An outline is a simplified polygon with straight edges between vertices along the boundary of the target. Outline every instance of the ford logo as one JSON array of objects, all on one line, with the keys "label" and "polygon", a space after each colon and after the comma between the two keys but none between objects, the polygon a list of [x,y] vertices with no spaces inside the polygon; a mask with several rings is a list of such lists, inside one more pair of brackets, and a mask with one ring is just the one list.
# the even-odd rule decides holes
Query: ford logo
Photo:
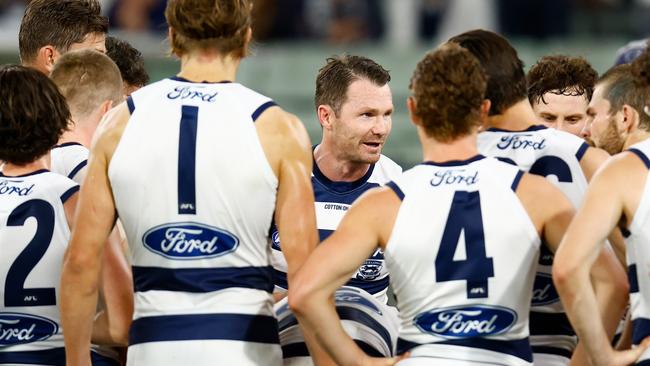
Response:
[{"label": "ford logo", "polygon": [[380,315],[382,315],[381,311],[374,303],[367,299],[361,296],[361,290],[357,290],[356,288],[345,287],[335,292],[335,299],[337,306],[341,306],[353,304],[363,306]]},{"label": "ford logo", "polygon": [[229,253],[233,251],[238,247],[239,239],[235,236],[227,231],[206,225],[197,223],[183,222],[185,223],[173,223],[157,226],[147,231],[143,237],[143,242],[146,248],[157,254],[170,259],[191,260],[218,257]]},{"label": "ford logo", "polygon": [[551,275],[543,273],[537,273],[535,279],[533,287],[532,306],[540,306],[555,303],[559,301],[559,296],[553,284],[552,277]]},{"label": "ford logo", "polygon": [[45,340],[58,333],[59,327],[55,322],[43,317],[34,315],[14,313],[0,313],[0,347],[28,343]]},{"label": "ford logo", "polygon": [[517,319],[517,315],[513,310],[502,307],[483,305],[475,305],[463,307],[454,307],[435,310],[418,315],[414,320],[414,325],[424,332],[445,338],[454,339],[482,337],[499,334],[505,332],[513,326]]}]

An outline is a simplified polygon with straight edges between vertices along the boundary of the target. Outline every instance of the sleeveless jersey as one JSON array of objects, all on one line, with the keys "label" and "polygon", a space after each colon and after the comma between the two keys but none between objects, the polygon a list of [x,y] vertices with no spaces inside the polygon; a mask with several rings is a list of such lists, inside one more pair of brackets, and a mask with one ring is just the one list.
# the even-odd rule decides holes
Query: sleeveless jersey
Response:
[{"label": "sleeveless jersey", "polygon": [[89,153],[88,149],[79,143],[73,142],[70,142],[54,146],[50,152],[51,166],[50,168],[52,172],[66,176],[81,185],[86,173],[87,160]]},{"label": "sleeveless jersey", "polygon": [[397,350],[398,354],[410,350],[412,357],[423,359],[421,364],[456,364],[468,365],[490,363],[502,365],[531,365],[532,357],[529,341],[528,320],[535,271],[534,264],[538,257],[540,241],[537,231],[515,192],[523,173],[517,167],[478,155],[468,160],[439,163],[425,162],[405,172],[400,178],[388,184],[402,200],[386,249],[386,260],[391,276],[391,285],[396,295],[401,324]]},{"label": "sleeveless jersey", "polygon": [[[515,165],[528,173],[544,176],[561,190],[576,208],[579,208],[588,184],[580,165],[580,161],[589,146],[581,139],[569,133],[542,126],[532,126],[526,130],[517,132],[491,128],[478,135],[478,148],[481,153]],[[534,287],[530,321],[531,343],[535,353],[551,354],[564,357],[567,363],[576,345],[577,339],[561,303],[551,278],[553,255],[546,246],[542,245]]]},{"label": "sleeveless jersey", "polygon": [[[630,286],[630,304],[631,318],[633,322],[633,344],[638,345],[646,337],[650,336],[650,276],[647,270],[647,264],[650,259],[650,248],[648,244],[650,237],[650,180],[646,178],[644,189],[637,209],[628,230],[623,230],[626,244],[626,253],[628,268],[628,278]],[[629,151],[637,155],[650,170],[650,139],[632,146]],[[635,365],[650,365],[650,350],[646,350]],[[614,187],[618,189],[624,189],[624,187]]]},{"label": "sleeveless jersey", "polygon": [[273,286],[268,235],[275,206],[278,182],[263,152],[254,123],[263,111],[275,104],[269,99],[237,83],[193,83],[180,78],[169,78],[135,91],[127,100],[131,116],[112,158],[108,171],[117,210],[131,248],[135,298],[134,320],[130,331],[128,364],[174,365],[185,364],[194,366],[219,364],[240,365],[280,365],[281,356],[271,294]]},{"label": "sleeveless jersey", "polygon": [[[348,209],[355,200],[369,189],[378,187],[399,176],[402,172],[401,167],[386,156],[382,155],[377,163],[370,165],[368,172],[359,180],[352,182],[334,182],[327,178],[320,170],[315,161],[313,164],[312,181],[315,197],[315,206],[318,232],[320,241],[326,240],[337,227]],[[387,301],[387,290],[389,282],[389,274],[385,267],[383,251],[377,249],[352,276],[347,286],[358,287],[375,296],[386,304]],[[273,254],[272,261],[275,272],[275,280],[276,290],[285,291],[288,287],[286,275],[287,271],[287,263],[281,251],[281,244],[278,229],[274,225],[271,235]]]},{"label": "sleeveless jersey", "polygon": [[[393,357],[397,338],[399,322],[396,309],[379,301],[370,294],[358,288],[345,286],[335,292],[335,301],[337,313],[341,319],[343,328],[364,352],[373,357]],[[280,342],[282,347],[284,362],[284,366],[313,366],[313,362],[310,357],[301,331],[295,316],[288,307],[288,298],[286,297],[275,305],[275,311],[279,322]]]},{"label": "sleeveless jersey", "polygon": [[60,293],[60,278],[64,254],[70,238],[70,231],[63,205],[80,187],[70,179],[43,169],[21,176],[5,176],[0,174],[0,364],[65,365],[64,345],[58,301]]}]

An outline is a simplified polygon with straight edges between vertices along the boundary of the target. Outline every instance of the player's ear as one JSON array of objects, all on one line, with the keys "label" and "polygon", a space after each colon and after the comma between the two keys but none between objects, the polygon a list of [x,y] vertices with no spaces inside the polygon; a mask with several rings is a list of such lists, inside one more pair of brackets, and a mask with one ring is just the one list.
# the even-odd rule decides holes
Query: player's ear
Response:
[{"label": "player's ear", "polygon": [[34,64],[40,71],[45,72],[49,75],[56,61],[60,55],[58,51],[54,47],[50,45],[46,45],[38,49],[36,56],[36,61]]},{"label": "player's ear", "polygon": [[639,119],[639,115],[637,111],[629,105],[624,104],[622,110],[621,110],[623,118],[621,122],[624,131],[630,132],[638,127]]},{"label": "player's ear", "polygon": [[417,107],[417,102],[413,96],[409,96],[407,99],[407,109],[408,109],[411,122],[416,126],[421,124],[421,119],[416,115]]},{"label": "player's ear", "polygon": [[114,104],[112,100],[105,100],[100,106],[100,112],[102,117],[111,109],[113,108]]},{"label": "player's ear", "polygon": [[323,129],[330,129],[332,125],[335,114],[334,110],[328,105],[319,105],[317,109],[317,115],[320,123]]}]

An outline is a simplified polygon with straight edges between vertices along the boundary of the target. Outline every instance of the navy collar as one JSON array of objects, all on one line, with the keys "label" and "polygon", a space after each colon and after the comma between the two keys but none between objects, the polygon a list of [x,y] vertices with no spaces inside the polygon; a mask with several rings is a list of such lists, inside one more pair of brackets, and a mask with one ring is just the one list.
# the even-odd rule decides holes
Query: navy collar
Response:
[{"label": "navy collar", "polygon": [[191,81],[182,77],[178,76],[168,78],[171,80],[184,82],[193,83],[198,84],[196,83],[203,84],[224,84],[233,83],[232,81],[226,80],[221,81],[217,82],[211,82],[205,81],[199,82]]},{"label": "navy collar", "polygon": [[67,142],[65,143],[53,146],[52,148],[59,148],[63,147],[79,145],[77,146],[84,146],[80,143],[76,142]]},{"label": "navy collar", "polygon": [[527,128],[523,130],[509,130],[492,127],[487,129],[486,131],[497,132],[509,132],[509,133],[526,132],[537,131],[546,129],[549,128],[543,125],[532,125]]},{"label": "navy collar", "polygon": [[467,165],[474,162],[485,158],[485,156],[479,154],[468,159],[464,160],[453,160],[441,162],[426,161],[420,164],[421,165],[428,165],[441,167],[462,166]]},{"label": "navy collar", "polygon": [[0,171],[0,177],[9,178],[17,178],[30,176],[48,172],[50,171],[46,169],[40,169],[29,173],[24,174],[15,176],[8,176],[4,174],[4,173]]},{"label": "navy collar", "polygon": [[328,188],[336,192],[341,193],[352,191],[366,183],[372,174],[374,169],[375,164],[370,164],[370,165],[366,173],[360,178],[354,181],[350,182],[333,181],[326,177],[319,168],[313,156],[313,152],[317,145],[314,145],[312,149],[313,167],[313,175],[317,180]]}]

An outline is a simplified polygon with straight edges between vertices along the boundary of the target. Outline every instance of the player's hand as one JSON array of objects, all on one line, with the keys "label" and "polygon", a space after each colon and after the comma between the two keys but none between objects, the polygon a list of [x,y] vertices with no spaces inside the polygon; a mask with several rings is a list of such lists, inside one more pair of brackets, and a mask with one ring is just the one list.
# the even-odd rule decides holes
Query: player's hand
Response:
[{"label": "player's hand", "polygon": [[613,351],[610,355],[607,360],[598,360],[595,365],[610,366],[622,366],[633,365],[650,346],[650,337],[646,337],[641,343],[640,345],[632,349],[627,350],[623,351]]},{"label": "player's hand", "polygon": [[408,358],[410,354],[408,352],[397,357],[387,358],[380,358],[368,357],[364,359],[364,362],[359,366],[392,366],[396,364],[404,359]]}]

